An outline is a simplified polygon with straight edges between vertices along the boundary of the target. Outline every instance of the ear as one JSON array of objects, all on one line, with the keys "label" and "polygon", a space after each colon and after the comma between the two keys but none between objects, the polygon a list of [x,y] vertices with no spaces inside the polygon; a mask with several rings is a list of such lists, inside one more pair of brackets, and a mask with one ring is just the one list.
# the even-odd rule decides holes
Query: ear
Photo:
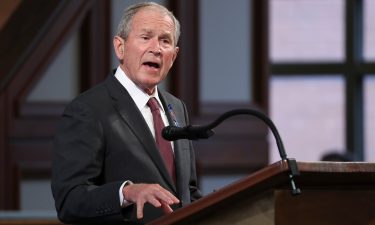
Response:
[{"label": "ear", "polygon": [[124,41],[125,43],[124,39],[118,36],[115,36],[113,39],[113,44],[115,52],[116,55],[119,60],[122,60],[124,56]]},{"label": "ear", "polygon": [[176,46],[174,52],[173,59],[173,63],[177,57],[179,51],[179,47]]}]

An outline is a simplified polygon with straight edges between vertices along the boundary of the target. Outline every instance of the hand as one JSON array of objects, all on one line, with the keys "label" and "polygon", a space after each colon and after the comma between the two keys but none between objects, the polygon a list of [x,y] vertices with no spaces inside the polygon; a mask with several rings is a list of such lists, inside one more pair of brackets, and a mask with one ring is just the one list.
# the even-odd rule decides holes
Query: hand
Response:
[{"label": "hand", "polygon": [[139,219],[143,218],[143,212],[144,204],[147,202],[156,207],[162,207],[163,211],[167,214],[173,212],[173,211],[170,205],[177,204],[180,202],[175,196],[165,189],[158,184],[131,184],[123,187],[122,193],[124,197],[128,202],[132,202],[136,204],[137,210],[137,218]]}]

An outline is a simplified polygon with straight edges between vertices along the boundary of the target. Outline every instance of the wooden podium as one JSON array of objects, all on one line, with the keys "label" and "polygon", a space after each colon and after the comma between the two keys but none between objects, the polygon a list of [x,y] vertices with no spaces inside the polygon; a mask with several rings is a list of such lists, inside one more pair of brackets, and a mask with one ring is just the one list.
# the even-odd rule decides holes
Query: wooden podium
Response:
[{"label": "wooden podium", "polygon": [[150,223],[147,225],[190,224],[198,225],[205,224],[226,225],[230,224],[281,225],[375,225],[375,163],[349,162],[297,162],[300,174],[295,180],[302,193],[296,196],[291,195],[287,161],[280,161],[258,171],[239,181],[221,189],[189,205]]}]

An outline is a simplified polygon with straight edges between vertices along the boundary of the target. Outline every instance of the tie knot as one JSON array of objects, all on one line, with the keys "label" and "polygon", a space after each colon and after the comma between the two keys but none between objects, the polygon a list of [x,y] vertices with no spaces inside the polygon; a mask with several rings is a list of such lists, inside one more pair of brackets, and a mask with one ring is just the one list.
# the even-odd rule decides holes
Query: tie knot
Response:
[{"label": "tie knot", "polygon": [[147,105],[150,107],[151,111],[159,110],[159,105],[155,97],[152,97],[148,100]]}]

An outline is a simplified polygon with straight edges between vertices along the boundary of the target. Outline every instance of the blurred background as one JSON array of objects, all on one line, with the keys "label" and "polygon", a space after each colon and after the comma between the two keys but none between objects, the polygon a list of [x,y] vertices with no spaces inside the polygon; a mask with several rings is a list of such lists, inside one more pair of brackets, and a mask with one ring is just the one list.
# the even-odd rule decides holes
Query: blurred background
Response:
[{"label": "blurred background", "polygon": [[[189,109],[192,124],[208,124],[228,110],[239,108],[252,108],[262,111],[272,119],[279,131],[289,157],[302,161],[333,160],[329,156],[338,156],[334,160],[374,162],[375,156],[375,0],[236,0],[165,0],[157,2],[168,7],[181,22],[182,32],[178,59],[162,87],[185,101]],[[59,117],[67,103],[80,93],[104,80],[118,64],[112,50],[112,39],[124,9],[138,0],[0,0],[0,218],[13,217],[39,217],[55,218],[54,204],[50,189],[51,152],[53,147],[53,137]],[[230,118],[215,129],[216,135],[208,140],[195,141],[200,184],[205,195],[281,159],[273,138],[265,124],[258,119],[247,115]]]}]

